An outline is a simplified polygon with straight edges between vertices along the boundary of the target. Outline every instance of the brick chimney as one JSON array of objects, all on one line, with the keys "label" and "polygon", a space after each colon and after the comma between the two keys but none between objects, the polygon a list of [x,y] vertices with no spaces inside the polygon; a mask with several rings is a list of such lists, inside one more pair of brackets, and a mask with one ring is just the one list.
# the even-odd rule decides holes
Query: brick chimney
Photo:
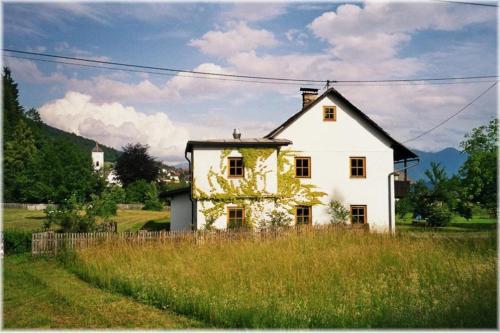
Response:
[{"label": "brick chimney", "polygon": [[318,89],[310,88],[300,88],[301,93],[302,91],[303,108],[307,107],[310,104],[315,101],[318,96]]}]

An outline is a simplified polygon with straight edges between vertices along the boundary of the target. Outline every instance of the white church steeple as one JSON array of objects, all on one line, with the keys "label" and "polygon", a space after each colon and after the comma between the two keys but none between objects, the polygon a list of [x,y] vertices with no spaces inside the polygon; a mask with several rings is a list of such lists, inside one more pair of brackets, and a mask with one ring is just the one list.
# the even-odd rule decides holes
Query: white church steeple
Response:
[{"label": "white church steeple", "polygon": [[103,150],[99,147],[97,141],[96,144],[94,148],[92,150],[92,161],[95,172],[96,171],[100,170],[103,167],[104,163],[104,154]]}]

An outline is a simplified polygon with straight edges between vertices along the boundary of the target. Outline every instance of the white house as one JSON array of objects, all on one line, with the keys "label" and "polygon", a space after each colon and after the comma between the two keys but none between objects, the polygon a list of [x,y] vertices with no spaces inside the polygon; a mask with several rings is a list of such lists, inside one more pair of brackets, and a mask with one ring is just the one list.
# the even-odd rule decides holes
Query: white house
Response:
[{"label": "white house", "polygon": [[186,148],[186,158],[189,162],[192,182],[191,189],[171,194],[172,210],[171,229],[176,230],[234,227],[244,225],[260,226],[274,210],[287,212],[297,224],[329,224],[328,202],[337,200],[350,211],[349,223],[366,226],[375,231],[394,231],[394,180],[394,163],[418,158],[415,154],[396,140],[334,89],[330,88],[318,97],[317,89],[303,89],[303,109],[263,138],[243,138],[235,131],[232,139],[188,141]]}]

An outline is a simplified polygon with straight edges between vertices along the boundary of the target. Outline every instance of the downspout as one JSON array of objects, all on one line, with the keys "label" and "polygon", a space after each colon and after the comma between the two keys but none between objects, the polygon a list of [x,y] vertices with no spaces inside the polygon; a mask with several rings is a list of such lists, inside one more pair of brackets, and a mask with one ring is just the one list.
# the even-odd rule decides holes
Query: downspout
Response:
[{"label": "downspout", "polygon": [[191,229],[194,230],[194,204],[192,196],[192,187],[193,181],[192,166],[191,161],[187,156],[188,152],[186,150],[185,153],[185,158],[188,162],[189,171],[190,175],[190,191],[189,196],[191,203]]},{"label": "downspout", "polygon": [[[417,161],[417,163],[392,172],[388,174],[388,183],[389,213],[389,232],[392,233],[392,201],[391,180],[391,176],[401,171],[405,171],[409,169],[418,165],[421,159],[417,158],[416,159],[410,160],[408,161]],[[407,161],[408,160],[405,160],[405,165]]]}]

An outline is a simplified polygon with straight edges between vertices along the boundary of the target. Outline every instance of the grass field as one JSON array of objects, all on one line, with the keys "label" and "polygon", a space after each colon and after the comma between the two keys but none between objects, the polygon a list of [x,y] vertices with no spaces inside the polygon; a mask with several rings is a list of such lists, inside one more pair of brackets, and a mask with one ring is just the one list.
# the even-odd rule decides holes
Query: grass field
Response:
[{"label": "grass field", "polygon": [[[165,229],[169,229],[170,212],[166,211],[162,211],[158,212],[154,211],[134,210],[118,210],[117,216],[111,218],[118,222],[118,231],[137,231],[141,229],[154,230]],[[3,208],[3,226],[4,230],[11,230],[13,229],[31,231],[40,231],[45,220],[45,215],[43,211],[32,211],[24,209]]]},{"label": "grass field", "polygon": [[498,224],[496,219],[485,217],[474,217],[469,220],[459,216],[455,215],[450,223],[445,227],[431,227],[413,226],[412,221],[411,214],[408,214],[403,218],[396,217],[396,231],[405,233],[410,232],[421,232],[448,233],[452,233],[456,234],[464,232],[469,233],[472,235],[482,235],[496,233]]},{"label": "grass field", "polygon": [[497,267],[496,236],[488,234],[481,238],[471,238],[467,232],[460,237],[412,237],[408,234],[395,237],[364,233],[344,232],[336,230],[318,234],[292,235],[274,240],[255,242],[249,240],[230,243],[209,243],[194,247],[188,244],[136,246],[120,243],[80,251],[75,258],[65,260],[67,267],[87,282],[104,289],[131,296],[139,301],[175,311],[221,327],[280,328],[356,328],[373,327],[396,328],[495,328],[497,321]]},{"label": "grass field", "polygon": [[40,259],[34,260],[27,256],[13,256],[4,259],[3,293],[3,328],[134,328],[138,327],[162,329],[169,328],[192,328],[206,326],[198,321],[181,316],[170,311],[162,310],[146,305],[140,304],[126,297],[108,292],[91,286],[57,265],[55,261]]}]

